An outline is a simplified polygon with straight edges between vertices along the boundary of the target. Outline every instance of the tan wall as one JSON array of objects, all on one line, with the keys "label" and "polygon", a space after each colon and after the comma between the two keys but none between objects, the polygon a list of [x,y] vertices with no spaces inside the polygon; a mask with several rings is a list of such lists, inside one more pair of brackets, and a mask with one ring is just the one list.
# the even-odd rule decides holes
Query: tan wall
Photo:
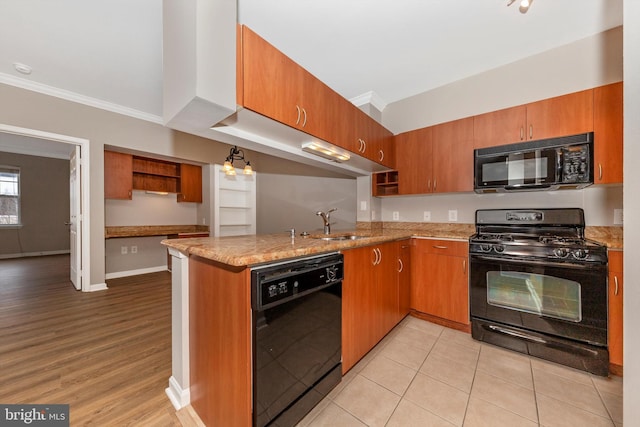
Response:
[{"label": "tan wall", "polygon": [[[90,143],[90,153],[91,175],[90,179],[91,207],[91,261],[91,284],[104,283],[105,271],[105,251],[104,230],[105,222],[103,150],[105,146],[118,147],[144,153],[152,153],[184,160],[205,163],[222,162],[229,152],[230,146],[195,136],[174,131],[159,124],[141,120],[26,90],[0,83],[0,123],[15,126],[88,139]],[[282,173],[293,169],[297,174],[327,176],[325,171],[265,155],[247,152],[247,156],[251,161],[257,171]]]},{"label": "tan wall", "polygon": [[606,32],[494,69],[388,105],[383,111],[382,123],[395,134],[444,122],[582,90],[622,80],[622,28],[618,27]]},{"label": "tan wall", "polygon": [[10,153],[0,152],[0,165],[20,167],[21,213],[22,227],[0,228],[0,256],[27,254],[31,255],[53,253],[69,250],[69,228],[64,223],[69,221],[69,161],[57,159]]}]

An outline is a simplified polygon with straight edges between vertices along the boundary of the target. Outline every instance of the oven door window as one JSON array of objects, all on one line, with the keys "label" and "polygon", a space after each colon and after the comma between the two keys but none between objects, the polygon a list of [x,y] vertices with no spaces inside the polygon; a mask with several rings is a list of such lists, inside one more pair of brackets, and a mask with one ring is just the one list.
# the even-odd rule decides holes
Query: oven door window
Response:
[{"label": "oven door window", "polygon": [[578,322],[582,321],[580,283],[562,278],[532,273],[505,271],[488,271],[486,275],[487,281],[487,302],[491,305],[573,322]]}]

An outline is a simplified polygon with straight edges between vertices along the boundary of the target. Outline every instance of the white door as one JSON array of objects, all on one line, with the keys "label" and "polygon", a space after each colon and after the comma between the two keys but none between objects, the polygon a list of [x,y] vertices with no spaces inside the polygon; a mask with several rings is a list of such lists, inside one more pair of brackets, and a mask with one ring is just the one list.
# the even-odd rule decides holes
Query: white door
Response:
[{"label": "white door", "polygon": [[80,290],[82,286],[81,279],[81,267],[82,263],[81,254],[81,229],[82,231],[81,223],[82,219],[81,210],[81,178],[80,180],[81,157],[80,146],[76,144],[75,151],[71,154],[70,161],[70,218],[69,222],[70,234],[70,279],[76,289]]}]

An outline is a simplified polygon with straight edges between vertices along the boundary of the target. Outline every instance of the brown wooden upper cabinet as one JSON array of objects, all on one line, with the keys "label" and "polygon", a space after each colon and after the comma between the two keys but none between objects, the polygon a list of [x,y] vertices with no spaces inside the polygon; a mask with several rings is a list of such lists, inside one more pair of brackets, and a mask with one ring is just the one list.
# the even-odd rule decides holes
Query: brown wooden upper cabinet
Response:
[{"label": "brown wooden upper cabinet", "polygon": [[547,99],[523,105],[474,116],[474,148],[482,148],[514,143],[529,140],[536,140],[560,136],[564,136],[593,131],[594,127],[594,98],[593,89],[587,90]]},{"label": "brown wooden upper cabinet", "polygon": [[594,183],[599,184],[622,183],[623,179],[623,83],[619,82],[595,88],[593,93],[594,101],[594,138],[595,152]]},{"label": "brown wooden upper cabinet", "polygon": [[473,191],[473,117],[466,118],[440,124],[433,126],[432,136],[433,142],[432,166],[433,170],[433,193],[440,193]]},{"label": "brown wooden upper cabinet", "polygon": [[202,171],[201,166],[174,162],[109,151],[104,151],[105,163],[105,199],[132,199],[132,190],[139,190],[172,193],[177,193],[177,202],[202,202]]},{"label": "brown wooden upper cabinet", "polygon": [[382,126],[247,27],[239,25],[238,34],[237,100],[239,105],[299,130],[389,167],[394,167],[394,151],[392,147],[392,134]]},{"label": "brown wooden upper cabinet", "polygon": [[432,177],[433,173],[432,164],[432,127],[428,127],[406,132],[395,136],[396,160],[396,168],[398,172],[398,194],[402,195],[413,194],[426,194],[432,192]]},{"label": "brown wooden upper cabinet", "polygon": [[202,170],[201,166],[188,164],[180,164],[180,191],[177,196],[177,202],[189,202],[202,203]]},{"label": "brown wooden upper cabinet", "polygon": [[104,194],[106,199],[132,199],[133,181],[133,164],[132,155],[128,154],[109,151],[104,151]]}]

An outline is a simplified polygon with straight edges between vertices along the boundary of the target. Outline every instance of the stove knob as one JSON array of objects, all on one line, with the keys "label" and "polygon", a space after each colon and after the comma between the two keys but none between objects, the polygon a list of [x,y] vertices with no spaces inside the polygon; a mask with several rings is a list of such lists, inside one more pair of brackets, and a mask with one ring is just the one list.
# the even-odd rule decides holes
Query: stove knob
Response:
[{"label": "stove knob", "polygon": [[481,252],[490,252],[491,250],[491,245],[486,244],[482,244],[480,247]]},{"label": "stove knob", "polygon": [[573,252],[573,256],[577,259],[585,259],[587,256],[587,252],[583,249],[577,249],[577,250]]},{"label": "stove knob", "polygon": [[499,253],[503,253],[505,248],[504,247],[503,245],[497,244],[498,245],[494,245],[494,248],[495,252]]},{"label": "stove knob", "polygon": [[564,258],[568,256],[569,252],[566,248],[555,248],[553,252],[556,257],[560,258]]}]

